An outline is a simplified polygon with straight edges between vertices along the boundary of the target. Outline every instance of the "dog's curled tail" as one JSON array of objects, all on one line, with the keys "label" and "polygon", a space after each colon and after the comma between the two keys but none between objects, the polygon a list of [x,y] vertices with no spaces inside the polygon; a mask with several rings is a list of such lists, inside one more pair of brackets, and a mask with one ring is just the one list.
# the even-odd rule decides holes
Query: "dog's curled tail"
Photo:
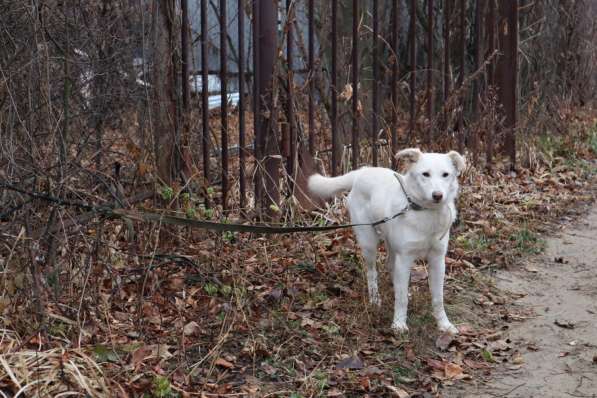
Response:
[{"label": "dog's curled tail", "polygon": [[350,190],[352,188],[356,170],[337,177],[326,177],[319,174],[314,174],[309,177],[308,184],[309,191],[321,198],[329,198],[341,192]]}]

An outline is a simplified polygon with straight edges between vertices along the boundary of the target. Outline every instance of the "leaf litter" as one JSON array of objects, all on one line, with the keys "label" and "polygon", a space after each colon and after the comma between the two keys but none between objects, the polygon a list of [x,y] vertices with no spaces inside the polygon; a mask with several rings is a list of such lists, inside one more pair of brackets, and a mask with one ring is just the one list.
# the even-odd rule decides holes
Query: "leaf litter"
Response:
[{"label": "leaf litter", "polygon": [[[105,222],[103,230],[110,244],[91,271],[96,290],[83,300],[78,324],[74,313],[55,308],[47,310],[54,315],[48,335],[21,340],[28,334],[15,332],[17,302],[4,305],[0,363],[0,389],[13,393],[40,379],[35,388],[47,395],[77,391],[95,397],[142,395],[165,383],[183,397],[198,391],[207,396],[242,394],[249,396],[314,396],[388,396],[408,397],[441,395],[441,386],[488,374],[498,362],[522,367],[525,361],[518,347],[500,335],[503,326],[526,317],[508,305],[513,297],[497,290],[483,271],[512,265],[541,249],[540,233],[548,231],[553,224],[573,211],[575,204],[591,201],[589,173],[562,160],[555,168],[520,169],[515,176],[495,171],[491,174],[470,168],[463,177],[459,206],[461,222],[454,229],[447,260],[446,307],[461,331],[457,336],[438,334],[431,314],[425,267],[420,263],[413,273],[409,319],[411,331],[407,337],[390,333],[392,292],[387,270],[380,266],[383,305],[381,310],[368,306],[365,280],[352,234],[347,231],[317,235],[280,236],[273,239],[241,234],[226,236],[185,229],[152,229],[136,224],[136,242],[127,240],[118,221]],[[140,247],[185,257],[190,261],[157,260],[159,256],[141,256]],[[334,221],[347,220],[346,211],[340,201],[326,210],[325,218]],[[567,328],[575,326],[562,321],[556,325]],[[86,243],[73,241],[73,248]]]}]

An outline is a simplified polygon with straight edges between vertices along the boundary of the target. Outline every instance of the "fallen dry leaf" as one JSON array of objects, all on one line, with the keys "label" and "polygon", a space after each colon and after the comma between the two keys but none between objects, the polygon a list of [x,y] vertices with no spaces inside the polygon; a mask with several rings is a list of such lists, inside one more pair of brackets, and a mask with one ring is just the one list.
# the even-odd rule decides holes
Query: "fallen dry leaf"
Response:
[{"label": "fallen dry leaf", "polygon": [[444,368],[445,376],[450,379],[454,379],[459,378],[463,375],[463,371],[462,367],[454,363],[447,363]]},{"label": "fallen dry leaf", "polygon": [[200,329],[200,327],[197,322],[193,321],[191,321],[185,325],[183,329],[183,333],[185,336],[189,336],[194,335],[199,333]]},{"label": "fallen dry leaf", "polygon": [[215,365],[223,367],[229,369],[234,367],[234,364],[227,360],[223,358],[219,358],[215,361]]},{"label": "fallen dry leaf", "polygon": [[401,388],[386,384],[385,387],[391,392],[393,396],[396,396],[400,398],[409,398],[410,396],[410,394]]},{"label": "fallen dry leaf", "polygon": [[455,341],[455,336],[451,334],[447,333],[442,333],[444,334],[439,335],[435,342],[436,347],[444,351],[448,349],[451,344]]},{"label": "fallen dry leaf", "polygon": [[364,365],[363,361],[357,356],[351,356],[340,361],[336,366],[339,369],[361,369],[365,366]]}]

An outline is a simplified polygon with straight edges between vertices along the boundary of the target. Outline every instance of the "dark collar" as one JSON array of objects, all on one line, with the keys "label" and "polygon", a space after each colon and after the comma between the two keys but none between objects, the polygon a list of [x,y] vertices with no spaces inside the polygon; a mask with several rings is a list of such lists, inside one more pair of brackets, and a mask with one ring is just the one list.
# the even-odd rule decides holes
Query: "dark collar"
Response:
[{"label": "dark collar", "polygon": [[401,179],[397,173],[394,173],[395,178],[397,179],[404,194],[407,200],[409,209],[416,211],[428,210],[426,208],[420,205],[414,201],[412,199],[408,194],[405,189],[403,183]]}]

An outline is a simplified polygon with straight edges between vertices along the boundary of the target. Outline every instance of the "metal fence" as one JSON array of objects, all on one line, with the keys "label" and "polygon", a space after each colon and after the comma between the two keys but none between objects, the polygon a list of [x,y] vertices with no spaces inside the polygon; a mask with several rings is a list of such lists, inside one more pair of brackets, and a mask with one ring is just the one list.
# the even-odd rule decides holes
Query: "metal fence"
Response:
[{"label": "metal fence", "polygon": [[[375,166],[381,163],[380,150],[383,146],[393,154],[403,145],[420,145],[430,150],[450,146],[470,152],[476,160],[483,151],[489,165],[497,144],[510,156],[511,168],[515,165],[516,91],[518,37],[518,1],[475,0],[339,1],[316,2],[312,0],[254,1],[237,0],[237,10],[238,86],[239,90],[238,119],[240,206],[245,208],[245,200],[251,177],[258,202],[278,203],[281,159],[292,185],[300,172],[305,154],[321,157],[332,176],[362,165],[366,153],[367,162]],[[222,204],[227,204],[230,164],[227,83],[230,77],[227,71],[227,0],[219,0],[221,105],[220,144]],[[492,92],[496,93],[499,115],[505,117],[504,142],[495,142],[494,131],[485,131],[474,123],[482,117],[482,106]],[[208,88],[202,90],[202,135],[203,173],[208,180],[212,177],[210,168]],[[206,86],[208,78],[206,18],[201,19],[202,80]],[[306,46],[304,79],[297,79],[295,61],[298,49],[306,39]],[[350,134],[340,134],[340,105],[350,114]],[[252,145],[247,142],[246,111],[253,112],[254,141]],[[250,55],[245,49],[245,15],[251,25],[253,46]],[[301,8],[307,14],[307,27],[297,25],[296,11]],[[341,13],[343,22],[352,21],[349,36],[338,28]],[[254,174],[247,175],[247,163],[252,157]],[[201,0],[202,15],[207,15],[208,0]],[[252,58],[252,67],[245,69],[245,53]],[[315,87],[327,78],[328,91]],[[247,107],[247,91],[252,91],[252,108]],[[348,63],[345,58],[342,45],[349,43]],[[341,162],[346,150],[351,161]],[[246,76],[253,76],[252,86],[247,85]]]}]

